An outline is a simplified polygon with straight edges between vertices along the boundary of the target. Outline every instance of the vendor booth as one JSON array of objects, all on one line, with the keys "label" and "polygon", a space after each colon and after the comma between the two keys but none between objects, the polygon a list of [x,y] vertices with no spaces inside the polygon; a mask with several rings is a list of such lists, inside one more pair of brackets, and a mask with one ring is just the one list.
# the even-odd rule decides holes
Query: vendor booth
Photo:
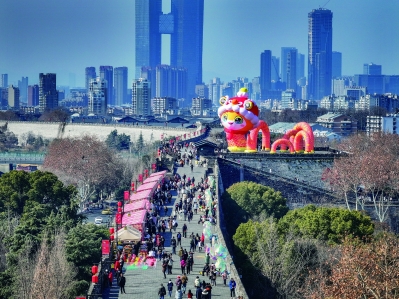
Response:
[{"label": "vendor booth", "polygon": [[125,213],[130,212],[134,212],[140,210],[146,210],[150,209],[150,203],[148,199],[139,199],[141,200],[137,200],[130,202],[132,203],[126,204],[124,206],[124,211]]},{"label": "vendor booth", "polygon": [[123,242],[126,241],[136,241],[136,242],[141,240],[141,232],[137,229],[129,225],[126,226],[119,230],[115,233],[115,239],[116,239]]}]

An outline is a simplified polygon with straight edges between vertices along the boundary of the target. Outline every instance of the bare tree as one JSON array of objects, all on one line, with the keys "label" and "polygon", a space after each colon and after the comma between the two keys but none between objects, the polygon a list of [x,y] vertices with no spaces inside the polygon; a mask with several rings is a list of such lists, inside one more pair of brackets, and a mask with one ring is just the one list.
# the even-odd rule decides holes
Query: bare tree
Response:
[{"label": "bare tree", "polygon": [[32,266],[26,268],[26,257],[22,258],[19,264],[21,270],[16,281],[17,285],[17,292],[16,296],[21,299],[42,299],[51,298],[68,299],[67,292],[76,274],[76,270],[72,264],[66,260],[65,243],[66,235],[63,231],[54,234],[52,241],[48,235],[44,236],[37,252],[36,257]]},{"label": "bare tree", "polygon": [[85,203],[100,185],[103,188],[108,185],[111,189],[116,187],[121,178],[121,163],[116,154],[103,143],[95,137],[86,135],[80,138],[66,138],[54,140],[50,145],[45,159],[43,164],[43,168],[56,174],[64,183],[75,185],[78,189],[81,201]]}]

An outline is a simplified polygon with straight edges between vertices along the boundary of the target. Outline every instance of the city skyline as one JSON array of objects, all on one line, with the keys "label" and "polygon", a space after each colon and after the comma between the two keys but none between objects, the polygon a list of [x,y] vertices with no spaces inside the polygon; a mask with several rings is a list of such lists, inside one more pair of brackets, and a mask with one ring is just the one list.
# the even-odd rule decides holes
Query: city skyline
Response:
[{"label": "city skyline", "polygon": [[[307,47],[308,13],[325,5],[333,14],[333,51],[342,52],[342,75],[362,74],[364,63],[374,63],[382,66],[382,73],[388,75],[399,75],[399,56],[394,52],[398,45],[399,22],[395,15],[399,10],[399,2],[391,0],[380,2],[373,0],[367,2],[358,0],[348,2],[343,0],[320,1],[309,0],[305,1],[283,0],[278,2],[261,0],[244,1],[236,0],[204,0],[204,15],[203,81],[206,83],[215,76],[226,82],[239,77],[246,77],[251,79],[260,75],[260,54],[266,50],[271,50],[273,56],[280,57],[281,47],[296,47],[300,53],[305,55],[305,66],[307,63],[308,51]],[[37,84],[39,80],[39,73],[57,73],[57,85],[68,85],[74,81],[76,86],[85,86],[85,67],[92,66],[109,65],[115,67],[127,66],[129,70],[128,86],[130,87],[135,76],[134,14],[135,10],[134,1],[122,1],[110,3],[104,0],[99,0],[95,4],[73,0],[55,3],[42,0],[3,0],[0,4],[0,40],[4,46],[0,50],[0,72],[9,74],[8,84],[16,84],[23,77],[29,76],[29,84]],[[166,61],[163,52],[162,63],[171,63]],[[163,6],[171,6],[164,0]],[[105,38],[98,38],[102,33]]]}]

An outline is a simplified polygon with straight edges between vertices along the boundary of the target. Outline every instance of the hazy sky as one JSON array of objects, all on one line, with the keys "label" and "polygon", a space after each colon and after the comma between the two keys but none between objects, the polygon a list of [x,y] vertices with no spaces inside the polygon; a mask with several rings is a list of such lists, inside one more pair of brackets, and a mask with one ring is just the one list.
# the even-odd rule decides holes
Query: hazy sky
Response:
[{"label": "hazy sky", "polygon": [[[207,83],[213,77],[219,77],[224,81],[229,81],[237,77],[246,77],[250,79],[259,75],[260,53],[269,48],[275,56],[281,56],[281,47],[296,47],[300,53],[305,54],[307,63],[307,44],[308,14],[311,10],[324,6],[333,12],[333,50],[343,53],[343,75],[361,74],[363,63],[374,63],[382,65],[383,74],[399,76],[399,0],[329,0],[289,0],[205,0],[203,63],[203,81]],[[98,69],[99,65],[124,66],[129,67],[129,86],[134,78],[135,45],[134,32],[134,0],[0,0],[0,73],[9,73],[9,84],[15,84],[23,76],[28,76],[30,84],[38,82],[38,73],[57,72],[57,84],[84,86],[84,69],[88,66],[94,66]]]}]

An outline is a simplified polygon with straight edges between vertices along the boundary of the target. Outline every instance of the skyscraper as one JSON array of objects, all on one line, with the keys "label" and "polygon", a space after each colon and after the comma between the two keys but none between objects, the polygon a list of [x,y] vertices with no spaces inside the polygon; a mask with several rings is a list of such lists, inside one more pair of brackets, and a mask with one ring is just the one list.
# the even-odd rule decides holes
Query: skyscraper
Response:
[{"label": "skyscraper", "polygon": [[108,92],[107,85],[107,81],[99,77],[90,80],[89,85],[89,113],[92,113],[98,115],[106,115],[107,111],[107,98]]},{"label": "skyscraper", "polygon": [[[289,66],[288,63],[288,56],[291,50],[298,50],[294,47],[282,47],[281,50],[281,81],[283,82],[287,82],[287,70]],[[296,63],[296,60],[295,61]]]},{"label": "skyscraper", "polygon": [[28,87],[27,106],[30,107],[34,107],[39,105],[39,85],[35,85],[37,84],[33,85],[29,85]]},{"label": "skyscraper", "polygon": [[114,70],[114,80],[115,100],[115,104],[116,106],[120,106],[126,103],[127,102],[128,76],[128,68],[126,67],[116,67]]},{"label": "skyscraper", "polygon": [[332,78],[338,78],[342,76],[342,54],[341,52],[333,51],[332,54]]},{"label": "skyscraper", "polygon": [[305,55],[298,52],[297,59],[297,76],[296,74],[297,80],[298,80],[304,77],[305,77]]},{"label": "skyscraper", "polygon": [[382,75],[382,67],[383,66],[372,63],[368,64],[369,63],[365,63],[363,66],[363,74],[368,75]]},{"label": "skyscraper", "polygon": [[39,112],[43,112],[46,110],[50,110],[54,109],[58,107],[58,92],[56,88],[56,73],[49,73],[45,74],[41,73],[39,75]]},{"label": "skyscraper", "polygon": [[267,93],[270,89],[271,91],[272,65],[272,54],[271,50],[266,50],[261,53],[260,79],[261,97],[263,99],[267,99]]},{"label": "skyscraper", "polygon": [[85,87],[88,92],[89,88],[89,84],[91,79],[95,79],[97,77],[96,75],[96,71],[95,67],[86,67],[85,70]]},{"label": "skyscraper", "polygon": [[140,79],[134,80],[132,86],[132,106],[133,114],[136,115],[147,116],[151,115],[151,83],[145,79],[141,78]]},{"label": "skyscraper", "polygon": [[27,103],[27,99],[28,81],[28,77],[22,77],[22,80],[18,80],[18,84],[20,100],[20,103]]},{"label": "skyscraper", "polygon": [[100,79],[106,80],[107,82],[106,87],[107,85],[107,104],[112,106],[115,105],[114,97],[113,82],[113,67],[111,66],[100,66],[100,71],[99,69],[100,75]]},{"label": "skyscraper", "polygon": [[332,76],[332,19],[333,15],[331,11],[327,9],[320,8],[313,10],[308,15],[308,100],[319,100],[323,97],[331,94]]},{"label": "skyscraper", "polygon": [[8,105],[9,109],[18,110],[19,110],[19,106],[20,100],[19,102],[20,95],[20,91],[18,87],[13,87],[15,86],[11,85],[8,88]]},{"label": "skyscraper", "polygon": [[171,34],[171,51],[170,55],[171,67],[181,67],[187,69],[187,98],[191,98],[195,97],[195,86],[202,83],[202,60],[203,38],[203,22],[204,0],[171,0],[171,13],[167,14],[162,14],[162,0],[136,0],[135,12],[136,16],[136,77],[139,78],[141,67],[146,66],[155,67],[161,64],[161,34]]},{"label": "skyscraper", "polygon": [[287,51],[286,70],[286,88],[289,89],[296,90],[297,86],[297,76],[296,78],[297,72],[297,56],[298,54],[297,49],[294,48]]},{"label": "skyscraper", "polygon": [[2,74],[1,77],[1,87],[6,88],[8,87],[8,74]]},{"label": "skyscraper", "polygon": [[274,82],[278,82],[280,79],[280,60],[278,57],[274,56],[272,56],[271,61],[272,66],[271,79]]}]

